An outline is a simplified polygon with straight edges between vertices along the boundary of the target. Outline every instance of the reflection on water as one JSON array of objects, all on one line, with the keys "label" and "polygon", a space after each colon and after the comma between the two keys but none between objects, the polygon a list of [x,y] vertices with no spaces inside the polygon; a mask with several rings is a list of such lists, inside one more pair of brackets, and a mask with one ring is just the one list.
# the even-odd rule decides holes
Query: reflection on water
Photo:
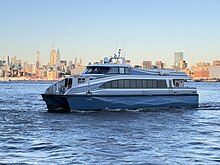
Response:
[{"label": "reflection on water", "polygon": [[75,112],[64,114],[57,114],[47,113],[46,106],[40,95],[51,83],[33,82],[8,82],[0,84],[1,91],[0,104],[0,163],[49,164],[216,164],[220,163],[220,132],[220,83],[188,83],[189,86],[197,86],[200,97],[200,107],[196,109],[175,109],[139,111],[128,111],[124,112],[120,111],[89,112],[85,113]]}]

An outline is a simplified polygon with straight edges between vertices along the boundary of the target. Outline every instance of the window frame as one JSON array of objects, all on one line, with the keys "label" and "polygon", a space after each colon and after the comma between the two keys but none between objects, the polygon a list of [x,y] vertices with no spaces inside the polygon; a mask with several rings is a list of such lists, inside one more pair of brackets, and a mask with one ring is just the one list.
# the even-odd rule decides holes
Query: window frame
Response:
[{"label": "window frame", "polygon": [[[167,82],[166,80],[162,80],[146,79],[120,79],[118,80],[113,80],[106,82],[99,87],[101,88],[105,88],[109,89],[113,88],[118,89],[155,89],[168,88]],[[114,85],[112,84],[115,83]]]}]

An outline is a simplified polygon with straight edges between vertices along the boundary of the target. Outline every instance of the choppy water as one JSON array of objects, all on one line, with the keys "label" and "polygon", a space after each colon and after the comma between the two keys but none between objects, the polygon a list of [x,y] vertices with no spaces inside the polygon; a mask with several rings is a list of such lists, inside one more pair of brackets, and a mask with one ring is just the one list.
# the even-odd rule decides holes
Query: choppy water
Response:
[{"label": "choppy water", "polygon": [[52,83],[28,82],[0,82],[0,163],[3,164],[188,164],[220,164],[220,83],[189,83],[188,86],[197,86],[200,97],[200,108],[194,109],[178,109],[147,111],[107,112],[101,112],[79,113],[74,112],[65,114],[57,114],[47,113],[47,108],[40,95]]}]

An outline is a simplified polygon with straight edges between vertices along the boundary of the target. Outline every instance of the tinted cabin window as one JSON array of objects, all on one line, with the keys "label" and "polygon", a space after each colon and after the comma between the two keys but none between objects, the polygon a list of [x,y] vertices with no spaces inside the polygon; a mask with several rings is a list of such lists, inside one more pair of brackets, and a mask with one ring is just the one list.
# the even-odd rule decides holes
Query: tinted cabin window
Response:
[{"label": "tinted cabin window", "polygon": [[72,78],[69,78],[68,85],[70,89],[72,86]]},{"label": "tinted cabin window", "polygon": [[78,83],[82,83],[82,82],[81,78],[78,78]]},{"label": "tinted cabin window", "polygon": [[65,82],[65,87],[69,86],[68,85],[68,79],[66,77]]},{"label": "tinted cabin window", "polygon": [[117,67],[113,67],[113,69],[112,67],[108,73],[111,74],[119,74],[119,68]]},{"label": "tinted cabin window", "polygon": [[126,67],[112,67],[109,71],[108,73],[111,74],[130,74],[130,69]]},{"label": "tinted cabin window", "polygon": [[[131,81],[129,80],[124,80],[124,87],[126,88],[130,88],[131,84],[130,86]],[[123,80],[118,80],[121,81]]]},{"label": "tinted cabin window", "polygon": [[167,86],[166,81],[160,80],[158,80],[157,83],[158,83],[158,87],[161,88],[166,88]]},{"label": "tinted cabin window", "polygon": [[130,88],[136,88],[136,80],[130,80]]},{"label": "tinted cabin window", "polygon": [[136,80],[136,84],[137,88],[144,88],[143,85],[143,80]]},{"label": "tinted cabin window", "polygon": [[124,86],[125,80],[118,80],[118,88],[125,88],[125,84]]},{"label": "tinted cabin window", "polygon": [[118,80],[115,80],[111,82],[112,89],[113,88],[118,88]]},{"label": "tinted cabin window", "polygon": [[151,80],[147,80],[147,88],[153,88],[153,81]]},{"label": "tinted cabin window", "polygon": [[130,69],[128,68],[124,68],[125,70],[125,74],[130,74]]},{"label": "tinted cabin window", "polygon": [[123,67],[121,68],[119,68],[119,73],[121,74],[125,74],[125,68]]},{"label": "tinted cabin window", "polygon": [[104,86],[102,87],[107,88],[112,88],[112,84],[111,86],[112,82],[108,82],[102,85]]},{"label": "tinted cabin window", "polygon": [[148,80],[143,80],[143,88],[148,88]]},{"label": "tinted cabin window", "polygon": [[157,88],[157,80],[152,80],[152,86],[153,84],[152,88]]},{"label": "tinted cabin window", "polygon": [[115,80],[108,82],[107,82],[100,86],[102,88],[129,88],[133,89],[138,88],[167,88],[166,80],[137,80],[128,79],[124,80]]},{"label": "tinted cabin window", "polygon": [[85,70],[85,74],[105,74],[109,71],[110,67],[88,67],[86,71]]}]

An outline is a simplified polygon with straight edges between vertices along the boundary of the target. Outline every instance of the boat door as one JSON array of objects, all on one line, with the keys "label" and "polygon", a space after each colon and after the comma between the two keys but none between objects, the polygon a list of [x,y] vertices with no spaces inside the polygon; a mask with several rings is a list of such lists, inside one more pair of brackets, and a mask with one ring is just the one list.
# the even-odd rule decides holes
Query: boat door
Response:
[{"label": "boat door", "polygon": [[167,80],[169,81],[168,85],[169,83],[169,94],[173,94],[174,93],[173,88],[174,87],[173,82],[172,80]]},{"label": "boat door", "polygon": [[72,83],[73,79],[71,78],[66,78],[65,81],[65,86],[68,90],[69,89],[72,87]]}]

